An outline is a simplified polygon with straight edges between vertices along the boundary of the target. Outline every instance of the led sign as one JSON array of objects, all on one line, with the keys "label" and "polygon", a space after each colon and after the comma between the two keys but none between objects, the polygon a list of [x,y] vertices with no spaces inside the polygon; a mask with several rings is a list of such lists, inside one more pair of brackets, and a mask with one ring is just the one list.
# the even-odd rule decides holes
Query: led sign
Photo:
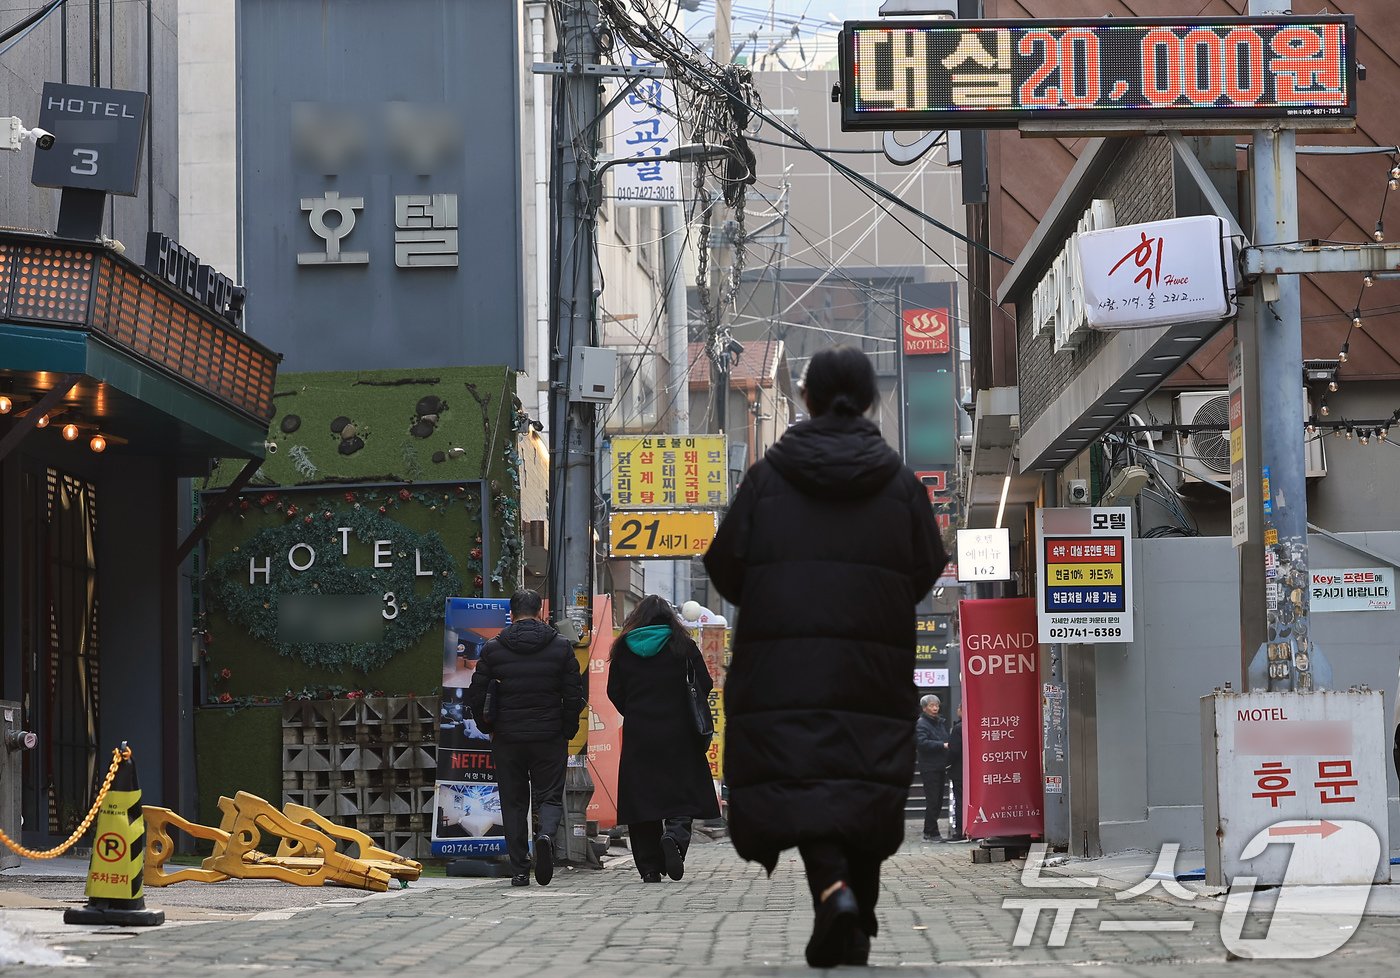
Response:
[{"label": "led sign", "polygon": [[847,22],[842,33],[840,102],[843,130],[922,130],[976,128],[1015,128],[1022,119],[1111,119],[1129,123],[1152,119],[1354,119],[1357,111],[1354,17],[1343,16]]}]

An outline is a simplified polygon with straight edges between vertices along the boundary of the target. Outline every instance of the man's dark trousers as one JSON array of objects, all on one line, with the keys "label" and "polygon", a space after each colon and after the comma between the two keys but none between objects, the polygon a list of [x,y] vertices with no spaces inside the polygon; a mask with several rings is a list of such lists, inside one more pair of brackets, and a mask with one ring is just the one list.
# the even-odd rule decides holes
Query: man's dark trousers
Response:
[{"label": "man's dark trousers", "polygon": [[923,832],[925,836],[940,836],[938,820],[943,810],[947,779],[947,770],[945,765],[940,765],[935,762],[926,762],[921,758],[919,763],[925,795],[925,814]]},{"label": "man's dark trousers", "polygon": [[528,821],[531,793],[533,789],[535,807],[539,820],[539,832],[555,840],[563,815],[563,794],[567,756],[567,742],[559,740],[517,743],[493,742],[493,757],[499,788],[503,826],[510,860],[515,875],[527,874],[530,868],[528,845],[531,838]]}]

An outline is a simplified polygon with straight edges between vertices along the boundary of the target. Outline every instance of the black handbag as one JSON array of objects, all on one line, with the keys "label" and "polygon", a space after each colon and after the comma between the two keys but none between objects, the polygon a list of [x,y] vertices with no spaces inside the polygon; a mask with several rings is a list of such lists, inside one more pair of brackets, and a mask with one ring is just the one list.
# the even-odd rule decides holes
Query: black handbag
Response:
[{"label": "black handbag", "polygon": [[685,677],[695,730],[701,738],[713,738],[714,730],[713,716],[710,709],[707,695],[700,692],[696,685],[692,661],[687,657]]}]

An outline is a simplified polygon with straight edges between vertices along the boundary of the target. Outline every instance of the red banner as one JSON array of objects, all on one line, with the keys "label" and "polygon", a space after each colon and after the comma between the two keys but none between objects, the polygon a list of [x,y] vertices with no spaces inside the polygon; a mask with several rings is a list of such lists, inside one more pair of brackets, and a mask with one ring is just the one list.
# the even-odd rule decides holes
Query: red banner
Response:
[{"label": "red banner", "polygon": [[614,637],[611,595],[597,595],[594,600],[594,617],[592,641],[588,653],[588,693],[587,722],[582,725],[587,738],[587,764],[596,788],[587,807],[587,818],[598,822],[600,829],[609,829],[617,824],[616,799],[622,732],[621,717],[607,696],[606,691],[610,668],[610,652]]},{"label": "red banner", "polygon": [[1032,598],[967,600],[958,602],[962,650],[964,787],[966,795],[963,824],[969,837],[1044,836],[1036,600]]}]

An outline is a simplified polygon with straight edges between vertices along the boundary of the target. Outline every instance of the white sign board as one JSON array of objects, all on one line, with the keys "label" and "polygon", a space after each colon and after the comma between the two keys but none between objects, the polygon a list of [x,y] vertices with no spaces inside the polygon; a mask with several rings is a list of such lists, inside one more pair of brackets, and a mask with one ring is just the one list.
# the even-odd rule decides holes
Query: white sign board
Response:
[{"label": "white sign board", "polygon": [[1360,568],[1319,569],[1312,571],[1311,608],[1312,613],[1351,611],[1395,611],[1395,569],[1388,567]]},{"label": "white sign board", "polygon": [[920,668],[914,670],[914,685],[921,688],[934,687],[945,687],[949,685],[949,670],[945,668]]},{"label": "white sign board", "polygon": [[1038,642],[1047,643],[1093,644],[1099,642],[1133,642],[1132,559],[1131,508],[1073,507],[1037,510],[1037,580]]},{"label": "white sign board", "polygon": [[[612,113],[614,157],[626,159],[664,155],[684,142],[678,122],[676,97],[669,81],[657,78],[641,78]],[[615,203],[619,205],[651,206],[682,201],[680,163],[659,161],[618,164],[612,168]],[[623,51],[620,64],[653,67],[659,63],[632,51]]]},{"label": "white sign board", "polygon": [[1235,314],[1235,286],[1231,243],[1225,223],[1217,217],[1205,216],[1174,219],[1076,234],[1077,268],[1089,327],[1097,329],[1131,329],[1181,323],[1218,321]]},{"label": "white sign board", "polygon": [[1011,580],[1009,528],[987,528],[983,529],[961,529],[957,531],[957,572],[959,581],[1004,581]]},{"label": "white sign board", "polygon": [[1088,322],[1084,305],[1084,298],[1077,271],[1077,258],[1072,239],[1078,234],[1114,226],[1116,220],[1113,200],[1096,198],[1083,213],[1075,233],[1058,254],[1033,294],[1033,320],[1037,332],[1047,329],[1053,332],[1055,353],[1077,347],[1087,334]]},{"label": "white sign board", "polygon": [[1218,691],[1201,699],[1205,797],[1206,884],[1223,886],[1239,877],[1256,877],[1259,885],[1357,885],[1390,879],[1386,785],[1387,727],[1381,691],[1248,692]]}]

